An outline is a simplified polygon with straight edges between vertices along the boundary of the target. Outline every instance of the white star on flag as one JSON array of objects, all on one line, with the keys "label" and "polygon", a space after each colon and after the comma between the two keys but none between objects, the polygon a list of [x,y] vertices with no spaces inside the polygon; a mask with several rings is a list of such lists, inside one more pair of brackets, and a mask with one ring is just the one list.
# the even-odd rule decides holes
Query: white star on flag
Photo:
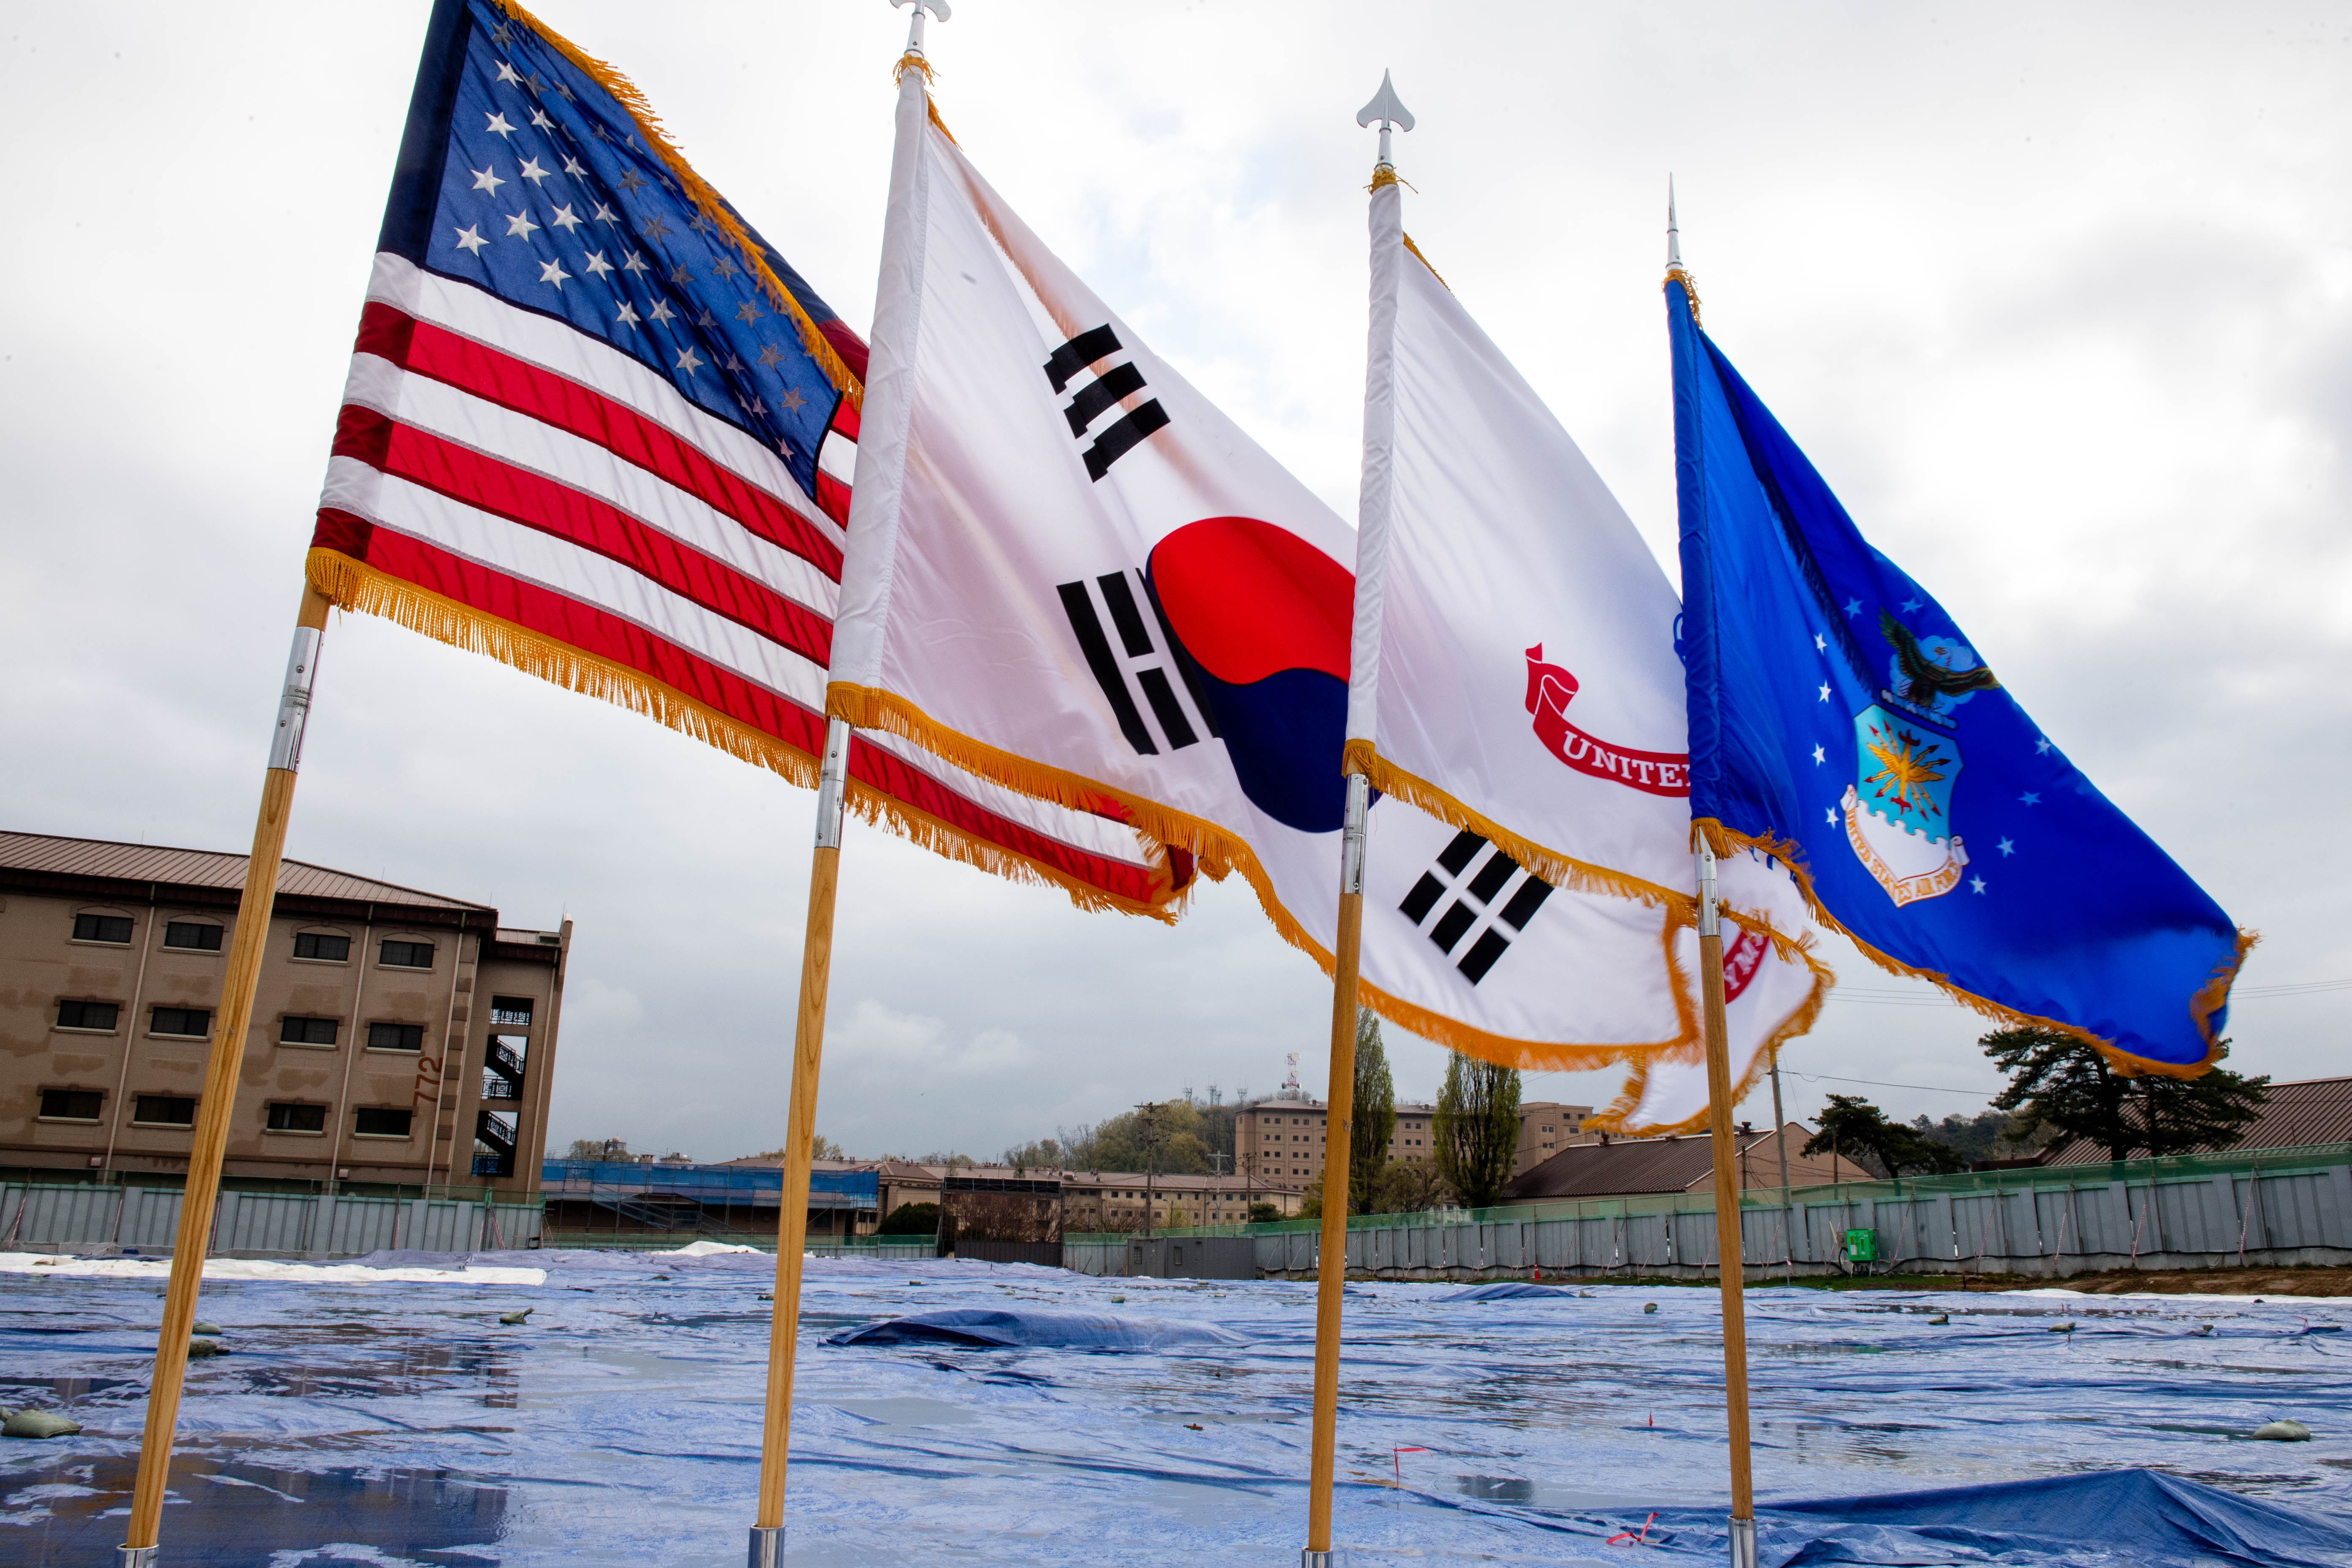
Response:
[{"label": "white star on flag", "polygon": [[678,351],[677,368],[686,371],[690,376],[707,363],[698,358],[689,347]]},{"label": "white star on flag", "polygon": [[640,320],[632,304],[624,300],[621,303],[614,323],[634,329],[640,324]]},{"label": "white star on flag", "polygon": [[1828,684],[1823,684],[1819,689],[1819,697],[1821,701],[1827,702],[1831,700],[1832,689]]},{"label": "white star on flag", "polygon": [[478,254],[479,249],[488,242],[478,232],[478,224],[457,230],[455,243],[457,247],[467,249],[470,254]]},{"label": "white star on flag", "polygon": [[[497,80],[501,83],[512,83],[520,86],[523,79],[509,61],[499,62]],[[510,41],[510,38],[499,38],[496,41],[503,43]]]},{"label": "white star on flag", "polygon": [[542,273],[541,281],[552,284],[560,289],[562,282],[573,276],[562,271],[558,261],[551,260],[542,264]]},{"label": "white star on flag", "polygon": [[666,325],[676,319],[676,313],[669,308],[665,300],[657,300],[648,314],[651,320]]},{"label": "white star on flag", "polygon": [[614,269],[605,259],[602,251],[587,254],[583,262],[583,270],[592,276],[601,279],[604,275]]},{"label": "white star on flag", "polygon": [[488,115],[488,122],[485,129],[487,133],[496,133],[503,136],[510,136],[513,132],[518,129],[506,121],[502,113],[494,113]]},{"label": "white star on flag", "polygon": [[480,171],[472,171],[475,179],[474,189],[487,192],[494,195],[498,186],[507,182],[495,174],[492,169],[487,168]]},{"label": "white star on flag", "polygon": [[536,184],[552,176],[552,172],[543,168],[534,157],[524,161],[520,169],[520,177],[532,182]]},{"label": "white star on flag", "polygon": [[571,205],[567,204],[557,208],[551,221],[554,226],[566,231],[582,225],[582,221],[574,214]]},{"label": "white star on flag", "polygon": [[625,260],[622,268],[634,274],[641,274],[650,269],[648,266],[638,253],[633,251],[626,252]]},{"label": "white star on flag", "polygon": [[1825,748],[1818,743],[1813,750],[1813,759],[1817,766],[1825,763]]}]

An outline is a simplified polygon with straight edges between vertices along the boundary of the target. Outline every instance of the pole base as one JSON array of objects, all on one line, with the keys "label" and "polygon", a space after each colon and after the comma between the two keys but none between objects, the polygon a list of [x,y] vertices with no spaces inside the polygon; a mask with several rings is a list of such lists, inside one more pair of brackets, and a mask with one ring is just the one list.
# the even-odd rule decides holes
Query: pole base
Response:
[{"label": "pole base", "polygon": [[784,1550],[785,1527],[782,1525],[768,1527],[755,1526],[750,1528],[747,1568],[782,1568]]},{"label": "pole base", "polygon": [[1751,1519],[1736,1518],[1729,1519],[1729,1559],[1732,1568],[1759,1568],[1758,1543],[1755,1521]]},{"label": "pole base", "polygon": [[117,1547],[117,1568],[155,1568],[160,1545],[140,1547],[121,1544]]},{"label": "pole base", "polygon": [[1312,1548],[1302,1548],[1301,1558],[1301,1568],[1339,1568],[1340,1555],[1336,1550],[1318,1551]]}]

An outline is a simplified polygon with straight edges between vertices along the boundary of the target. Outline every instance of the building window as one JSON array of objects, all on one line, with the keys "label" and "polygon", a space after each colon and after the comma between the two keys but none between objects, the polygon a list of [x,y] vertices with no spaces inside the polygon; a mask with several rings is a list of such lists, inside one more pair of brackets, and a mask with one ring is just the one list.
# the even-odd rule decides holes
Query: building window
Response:
[{"label": "building window", "polygon": [[323,1132],[326,1110],[323,1105],[272,1102],[267,1106],[267,1128],[270,1131],[314,1133]]},{"label": "building window", "polygon": [[295,935],[294,957],[299,959],[337,963],[348,962],[352,940],[347,936],[326,932],[306,931]]},{"label": "building window", "polygon": [[164,1006],[157,1006],[152,1011],[150,1034],[160,1036],[192,1037],[205,1037],[210,1034],[210,1010]]},{"label": "building window", "polygon": [[111,1003],[73,1000],[60,1000],[56,1027],[111,1032],[115,1029],[119,1014],[119,1005]]},{"label": "building window", "polygon": [[135,1097],[132,1119],[133,1125],[190,1127],[194,1120],[196,1101],[193,1097],[163,1094],[142,1094]]},{"label": "building window", "polygon": [[102,1095],[100,1091],[79,1089],[42,1089],[40,1093],[38,1118],[42,1120],[95,1122],[100,1119]]},{"label": "building window", "polygon": [[280,1042],[287,1044],[332,1046],[337,1043],[339,1021],[331,1018],[288,1016],[281,1020]]},{"label": "building window", "polygon": [[127,946],[132,939],[133,922],[130,917],[78,912],[74,921],[73,940]]},{"label": "building window", "polygon": [[390,967],[430,969],[434,963],[434,943],[386,939],[380,945],[380,964]]},{"label": "building window", "polygon": [[367,1045],[369,1049],[383,1050],[422,1051],[424,1026],[420,1025],[385,1022],[373,1022],[369,1025]]},{"label": "building window", "polygon": [[354,1111],[354,1135],[363,1137],[383,1137],[405,1139],[410,1136],[413,1110],[405,1108],[359,1107]]},{"label": "building window", "polygon": [[222,945],[224,927],[210,922],[175,921],[167,922],[163,944],[166,948],[208,952],[220,952]]},{"label": "building window", "polygon": [[532,1021],[534,998],[494,995],[491,1001],[491,1022],[495,1025],[511,1025],[529,1026]]}]

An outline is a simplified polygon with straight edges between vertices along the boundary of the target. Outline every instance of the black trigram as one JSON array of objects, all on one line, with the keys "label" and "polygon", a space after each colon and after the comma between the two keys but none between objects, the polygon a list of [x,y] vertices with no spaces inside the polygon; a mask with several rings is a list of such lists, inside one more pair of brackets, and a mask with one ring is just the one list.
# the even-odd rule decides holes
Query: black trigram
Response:
[{"label": "black trigram", "polygon": [[[1145,401],[1103,428],[1082,456],[1091,481],[1099,481],[1116,461],[1171,420],[1157,398]],[[1093,421],[1146,386],[1141,372],[1130,360],[1107,369],[1078,388],[1064,409],[1073,437],[1084,441]],[[1074,337],[1055,350],[1043,366],[1055,392],[1060,395],[1081,371],[1123,350],[1114,331],[1106,324]]]},{"label": "black trigram", "polygon": [[[1457,968],[1475,985],[1507,950],[1511,938],[1520,934],[1551,892],[1552,886],[1522,868],[1499,847],[1493,847],[1474,875],[1464,875],[1490,844],[1481,836],[1465,829],[1439,855],[1431,870],[1423,874],[1399,908],[1418,927],[1450,890],[1455,896],[1425,934],[1450,957],[1473,928],[1485,925],[1457,962]],[[1505,900],[1504,893],[1517,880],[1517,887]]]},{"label": "black trigram", "polygon": [[[1189,663],[1175,652],[1175,639],[1139,572],[1120,572],[1057,585],[1057,590],[1087,663],[1110,705],[1125,737],[1139,754],[1157,754],[1161,738],[1171,752],[1196,743],[1203,729],[1211,737],[1219,734],[1213,714],[1201,695]],[[1159,728],[1156,739],[1134,697],[1138,689]],[[1119,641],[1116,649],[1105,631],[1104,611]]]}]

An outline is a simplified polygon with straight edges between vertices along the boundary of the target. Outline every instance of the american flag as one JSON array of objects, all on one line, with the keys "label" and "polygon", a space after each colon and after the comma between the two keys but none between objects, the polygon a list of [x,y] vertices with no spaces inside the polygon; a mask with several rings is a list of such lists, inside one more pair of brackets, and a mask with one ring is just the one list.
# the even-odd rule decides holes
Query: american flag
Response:
[{"label": "american flag", "polygon": [[[485,0],[436,0],[383,227],[309,559],[311,579],[344,607],[371,611],[570,687],[623,703],[803,784],[814,783],[856,440],[865,345],[765,241],[683,162],[629,84],[515,7]],[[993,870],[1059,883],[1083,904],[1163,913],[1192,873],[1192,860],[1122,826],[1115,802],[1086,813],[1013,795],[886,734],[860,733],[848,758],[853,805],[945,854]]]}]

